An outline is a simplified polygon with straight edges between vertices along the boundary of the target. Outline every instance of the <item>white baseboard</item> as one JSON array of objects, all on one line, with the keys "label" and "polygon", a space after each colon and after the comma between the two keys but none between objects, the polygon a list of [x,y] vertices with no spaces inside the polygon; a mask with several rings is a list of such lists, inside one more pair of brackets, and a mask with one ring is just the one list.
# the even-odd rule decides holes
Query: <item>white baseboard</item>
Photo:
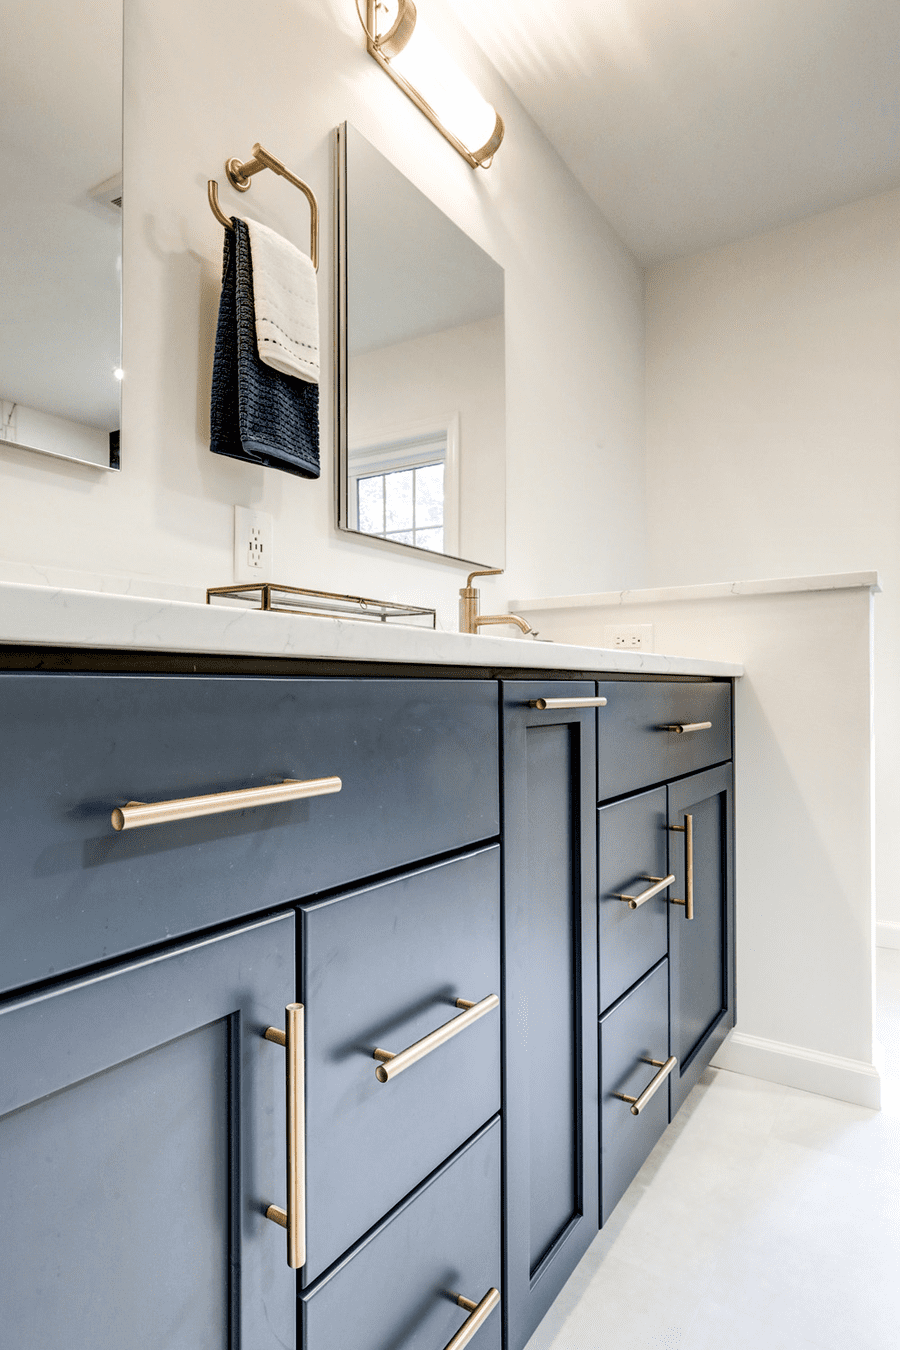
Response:
[{"label": "white baseboard", "polygon": [[876,946],[895,950],[900,949],[900,922],[888,921],[877,922],[876,929]]},{"label": "white baseboard", "polygon": [[877,1110],[881,1103],[881,1078],[874,1064],[833,1055],[734,1031],[718,1050],[712,1062],[713,1066],[730,1070],[786,1086],[827,1096]]}]

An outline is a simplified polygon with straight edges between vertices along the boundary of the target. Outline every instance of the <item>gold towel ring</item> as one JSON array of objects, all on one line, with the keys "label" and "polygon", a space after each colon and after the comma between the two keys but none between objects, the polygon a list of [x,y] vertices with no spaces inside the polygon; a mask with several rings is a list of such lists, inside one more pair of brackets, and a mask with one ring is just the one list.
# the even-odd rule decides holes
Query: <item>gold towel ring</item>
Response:
[{"label": "gold towel ring", "polygon": [[[253,148],[253,157],[245,163],[235,158],[229,159],[225,165],[226,174],[233,187],[243,193],[251,187],[250,179],[252,175],[266,168],[285,178],[306,196],[310,207],[310,257],[315,269],[318,270],[318,204],[314,193],[308,185],[289,171],[282,162],[256,143]],[[215,180],[208,180],[208,198],[210,207],[217,220],[228,230],[233,229],[230,219],[223,213],[218,200],[218,188]]]}]

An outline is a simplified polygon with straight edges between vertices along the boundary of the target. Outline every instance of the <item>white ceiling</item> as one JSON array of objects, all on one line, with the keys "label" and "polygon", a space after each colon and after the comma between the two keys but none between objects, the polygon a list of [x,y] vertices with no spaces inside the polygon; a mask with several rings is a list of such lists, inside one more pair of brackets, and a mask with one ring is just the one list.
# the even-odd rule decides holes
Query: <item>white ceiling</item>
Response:
[{"label": "white ceiling", "polygon": [[900,0],[488,0],[447,1],[619,234],[643,264],[681,256],[769,229],[900,185]]}]

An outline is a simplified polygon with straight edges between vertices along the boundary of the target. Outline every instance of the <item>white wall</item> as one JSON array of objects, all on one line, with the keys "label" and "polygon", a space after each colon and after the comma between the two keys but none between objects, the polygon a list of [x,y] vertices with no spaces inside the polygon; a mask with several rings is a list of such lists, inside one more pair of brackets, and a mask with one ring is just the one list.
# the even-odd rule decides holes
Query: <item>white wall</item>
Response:
[{"label": "white wall", "polygon": [[[258,139],[313,185],[322,205],[322,259],[319,274],[325,368],[332,341],[333,127],[347,118],[505,268],[507,305],[508,575],[491,582],[490,609],[502,608],[508,593],[536,591],[639,582],[642,547],[631,526],[643,511],[643,292],[638,266],[485,60],[478,55],[439,0],[430,5],[430,19],[507,120],[507,139],[489,172],[473,172],[367,56],[352,0],[267,0],[251,10],[237,0],[126,0],[124,394],[121,475],[104,474],[4,448],[0,469],[0,574],[23,577],[23,564],[121,575],[157,585],[183,583],[196,590],[232,579],[232,505],[256,506],[275,516],[275,576],[300,585],[437,604],[446,627],[455,627],[461,568],[436,560],[412,559],[343,537],[333,527],[332,389],[322,386],[322,478],[317,483],[215,457],[207,451],[211,355],[221,267],[221,231],[206,205],[206,178],[217,176],[225,210],[245,209],[301,242],[307,235],[307,205],[285,182],[265,173],[241,199],[224,180],[223,161],[231,155],[247,156]],[[597,532],[597,506],[612,498],[622,506],[608,529]]]},{"label": "white wall", "polygon": [[502,316],[496,316],[355,355],[350,362],[348,385],[350,447],[401,434],[403,427],[456,414],[459,422],[459,556],[502,568],[505,562],[506,476],[505,438],[504,323]]},{"label": "white wall", "polygon": [[653,268],[647,278],[647,468],[651,585],[878,569],[884,592],[876,603],[876,795],[878,903],[881,941],[900,941],[900,891],[893,878],[892,841],[900,811],[900,702],[897,691],[900,662],[900,192],[891,192],[725,248]]}]

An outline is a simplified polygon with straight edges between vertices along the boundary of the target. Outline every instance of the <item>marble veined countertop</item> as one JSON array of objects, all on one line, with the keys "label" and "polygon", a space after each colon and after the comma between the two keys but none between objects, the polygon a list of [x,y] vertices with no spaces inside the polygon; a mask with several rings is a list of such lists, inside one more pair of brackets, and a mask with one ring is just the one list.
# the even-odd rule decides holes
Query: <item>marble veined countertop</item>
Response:
[{"label": "marble veined countertop", "polygon": [[403,626],[235,609],[178,600],[0,581],[0,643],[102,649],[431,665],[614,673],[619,672],[733,677],[743,675],[743,666],[733,662],[571,645],[516,637],[461,634]]}]

